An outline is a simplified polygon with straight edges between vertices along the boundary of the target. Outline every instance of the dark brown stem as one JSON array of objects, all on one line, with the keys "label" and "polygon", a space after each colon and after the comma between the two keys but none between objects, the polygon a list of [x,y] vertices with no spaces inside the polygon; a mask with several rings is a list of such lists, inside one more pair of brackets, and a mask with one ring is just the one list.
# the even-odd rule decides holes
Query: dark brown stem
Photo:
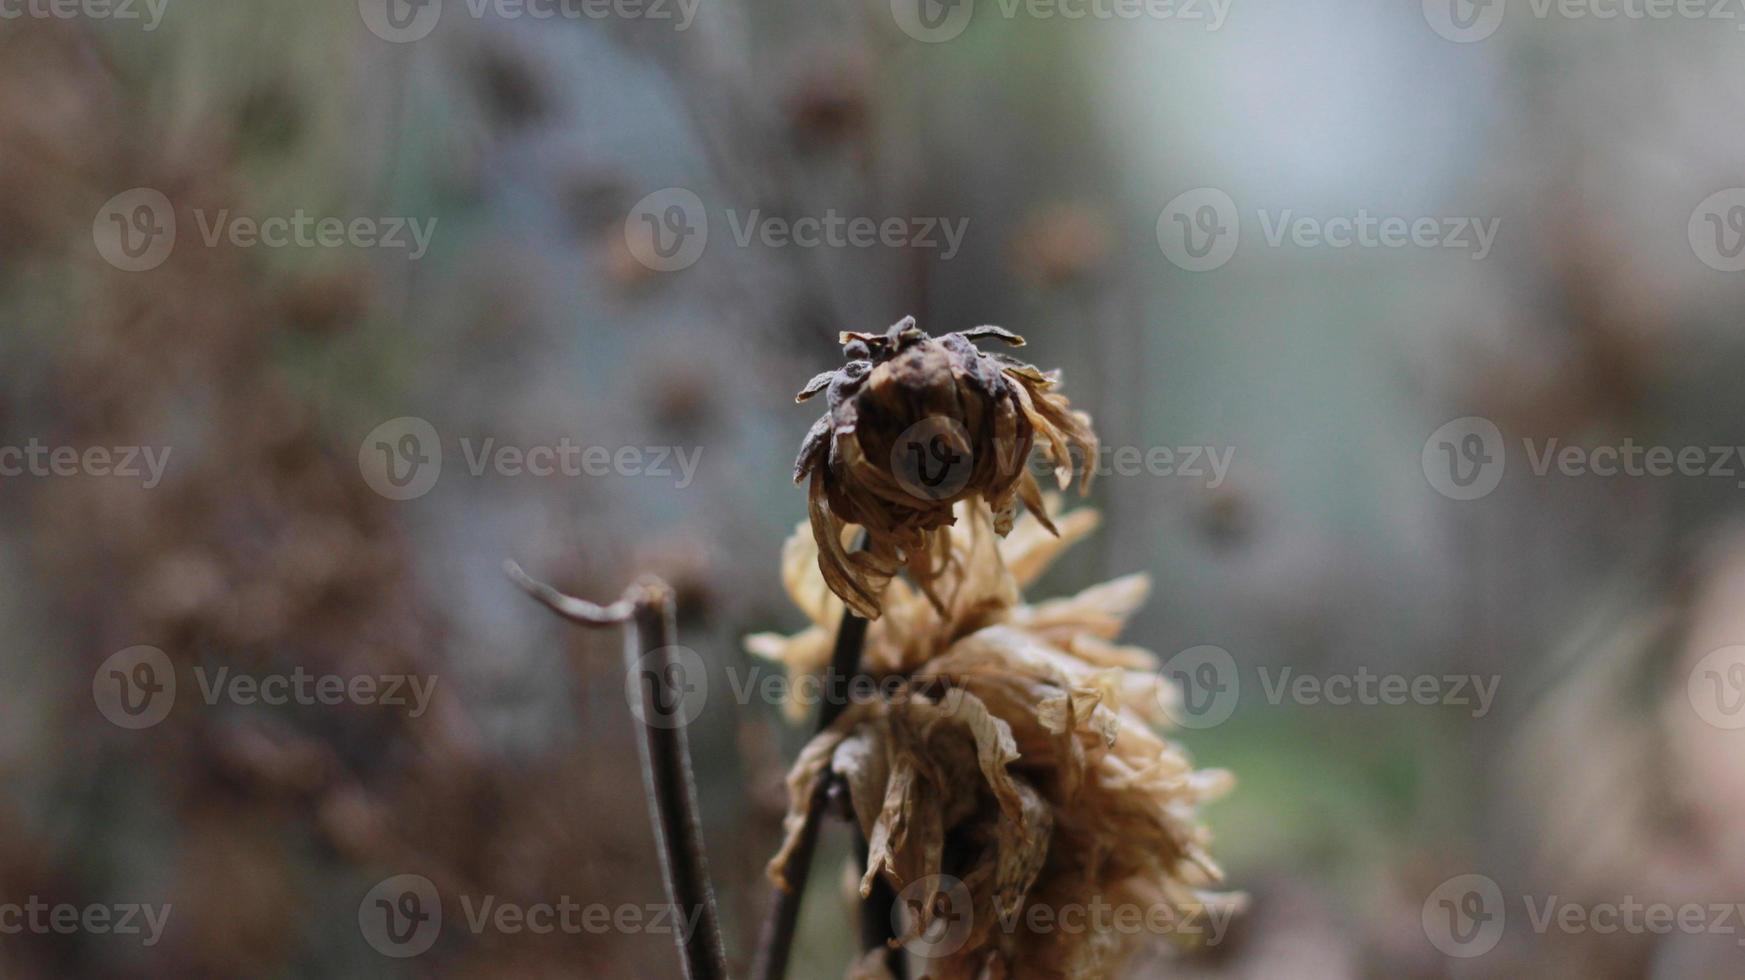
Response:
[{"label": "dark brown stem", "polygon": [[[819,781],[807,808],[800,837],[791,853],[783,876],[789,888],[778,890],[760,944],[759,962],[753,974],[760,980],[784,980],[818,834],[819,816],[824,810],[832,780],[826,778]],[[827,668],[816,731],[822,732],[837,720],[850,702],[850,687],[860,672],[860,661],[869,622],[845,609],[837,632],[832,658]]]},{"label": "dark brown stem", "polygon": [[514,562],[506,562],[504,571],[524,590],[564,618],[590,628],[627,625],[625,655],[627,670],[637,679],[641,697],[639,751],[645,792],[656,835],[666,893],[684,922],[695,921],[694,929],[676,931],[686,980],[728,980],[716,906],[709,878],[685,724],[686,665],[677,659],[674,595],[669,585],[649,576],[632,585],[618,602],[602,607],[565,595],[529,577]]},{"label": "dark brown stem", "polygon": [[760,980],[784,980],[787,970],[797,924],[819,830],[819,816],[824,810],[828,796],[829,779],[819,781],[808,805],[800,836],[790,854],[785,872],[788,889],[777,888],[775,902],[766,921],[759,945],[758,961],[754,967],[753,975]]}]

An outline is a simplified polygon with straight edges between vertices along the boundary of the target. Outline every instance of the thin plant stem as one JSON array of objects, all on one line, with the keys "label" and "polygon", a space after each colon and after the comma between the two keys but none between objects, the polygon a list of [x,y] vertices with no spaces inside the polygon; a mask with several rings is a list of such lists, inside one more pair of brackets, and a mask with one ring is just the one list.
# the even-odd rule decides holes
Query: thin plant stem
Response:
[{"label": "thin plant stem", "polygon": [[[820,779],[808,804],[800,837],[791,853],[783,877],[789,887],[778,889],[760,944],[759,962],[753,974],[761,980],[784,980],[817,839],[820,814],[825,810],[831,779]],[[869,622],[845,609],[837,633],[831,661],[827,668],[816,731],[821,732],[830,727],[848,706],[850,686],[860,672],[860,661]]]},{"label": "thin plant stem", "polygon": [[670,902],[685,919],[696,918],[695,928],[677,931],[676,938],[687,980],[727,980],[728,975],[715,900],[709,877],[685,722],[683,665],[676,660],[675,602],[672,588],[655,577],[644,577],[633,584],[619,601],[604,607],[565,595],[531,578],[511,561],[504,565],[507,575],[532,596],[562,617],[589,628],[629,626],[625,634],[625,662],[641,693],[639,751],[644,788],[656,836],[664,885]]}]

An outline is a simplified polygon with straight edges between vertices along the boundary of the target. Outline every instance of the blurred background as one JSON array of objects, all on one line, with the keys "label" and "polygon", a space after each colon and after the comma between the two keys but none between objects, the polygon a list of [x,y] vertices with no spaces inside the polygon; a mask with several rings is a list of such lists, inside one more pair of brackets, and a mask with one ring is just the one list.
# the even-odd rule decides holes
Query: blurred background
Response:
[{"label": "blurred background", "polygon": [[[1163,657],[1215,646],[1229,693],[1178,733],[1200,764],[1234,770],[1239,789],[1209,811],[1218,853],[1251,910],[1210,950],[1142,958],[1136,977],[1730,977],[1745,963],[1745,876],[1745,541],[1736,524],[1745,484],[1745,278],[1745,6],[1640,2],[1161,0],[319,0],[3,0],[0,4],[0,745],[0,972],[9,977],[675,976],[671,937],[646,930],[474,931],[455,896],[616,907],[662,901],[616,637],[562,625],[505,581],[506,557],[577,595],[607,601],[643,571],[678,587],[681,640],[709,663],[711,692],[690,730],[730,956],[743,976],[770,894],[763,875],[786,803],[780,777],[806,733],[764,700],[719,695],[758,671],[739,638],[804,625],[779,583],[780,544],[805,514],[791,459],[817,410],[791,400],[806,378],[840,363],[838,331],[875,331],[910,313],[933,334],[993,322],[1019,332],[1115,449],[1090,496],[1106,527],[1048,575],[1042,597],[1141,570],[1156,586],[1128,638]],[[855,947],[839,835],[825,835],[791,975],[838,977]],[[360,914],[402,874],[433,883],[450,924],[415,958],[385,956]],[[168,907],[160,935],[92,924],[131,905]],[[1336,697],[1367,674],[1420,685],[1424,698]],[[1632,903],[1694,916],[1604,928]]]}]

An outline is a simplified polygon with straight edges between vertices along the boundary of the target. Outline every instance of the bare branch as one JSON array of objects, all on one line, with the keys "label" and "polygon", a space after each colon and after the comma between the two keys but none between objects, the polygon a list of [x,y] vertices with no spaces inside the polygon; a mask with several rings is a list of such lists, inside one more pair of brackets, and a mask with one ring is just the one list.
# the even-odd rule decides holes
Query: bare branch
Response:
[{"label": "bare branch", "polygon": [[602,606],[569,596],[531,577],[514,560],[508,560],[502,565],[506,575],[532,597],[566,619],[590,628],[623,625],[632,619],[635,606],[634,587],[622,598],[608,606]]},{"label": "bare branch", "polygon": [[569,596],[531,578],[513,562],[505,562],[504,571],[526,592],[567,620],[592,628],[628,624],[624,660],[641,696],[638,745],[645,793],[659,848],[661,870],[668,897],[686,920],[697,919],[693,929],[675,931],[687,980],[728,980],[715,898],[709,877],[683,709],[685,667],[674,657],[676,634],[673,590],[653,576],[640,579],[616,603],[603,607]]}]

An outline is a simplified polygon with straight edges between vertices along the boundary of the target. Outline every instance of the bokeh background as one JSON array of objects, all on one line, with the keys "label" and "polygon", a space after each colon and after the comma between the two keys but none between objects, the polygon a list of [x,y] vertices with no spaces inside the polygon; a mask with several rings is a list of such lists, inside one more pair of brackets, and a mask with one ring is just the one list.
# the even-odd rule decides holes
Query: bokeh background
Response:
[{"label": "bokeh background", "polygon": [[[643,571],[679,588],[681,639],[707,660],[713,683],[691,732],[729,950],[742,975],[770,896],[761,868],[777,842],[785,764],[805,736],[771,704],[719,695],[752,670],[741,635],[802,625],[778,581],[780,544],[805,513],[790,462],[815,410],[791,402],[804,380],[838,362],[838,330],[877,330],[910,313],[934,333],[994,322],[1023,334],[1112,446],[1227,453],[1229,472],[1106,472],[1091,492],[1106,528],[1048,576],[1043,595],[1142,570],[1156,586],[1129,639],[1160,653],[1220,647],[1242,685],[1227,717],[1179,733],[1200,764],[1234,770],[1239,789],[1207,815],[1248,915],[1212,950],[1143,958],[1138,977],[1733,977],[1745,962],[1745,915],[1686,930],[1535,928],[1525,905],[1745,902],[1745,667],[1725,649],[1745,641],[1744,458],[1713,469],[1708,449],[1745,443],[1745,257],[1745,8],[1453,0],[1006,5],[999,0],[727,0],[567,7],[363,0],[136,0],[130,7],[15,2],[0,24],[0,445],[167,450],[161,481],[29,466],[0,476],[0,903],[169,904],[161,942],[82,929],[0,934],[6,977],[674,976],[670,937],[635,931],[542,935],[469,932],[455,895],[615,905],[661,901],[616,638],[561,625],[505,581],[506,557],[578,595],[607,600]],[[377,703],[264,705],[201,697],[200,678],[232,674],[434,677],[427,710]],[[360,930],[359,905],[380,881],[403,873],[435,882],[450,925],[418,958],[385,958]],[[792,975],[837,977],[854,948],[854,912],[840,896],[844,841],[826,835]],[[697,462],[544,477],[467,464],[491,444],[679,450]],[[1504,896],[1507,930],[1483,955],[1451,956],[1433,940],[1436,889],[1481,874]],[[418,222],[432,232],[421,254],[352,234],[275,248],[206,228],[295,215]],[[122,652],[159,649],[179,681],[173,709],[149,728],[114,724],[99,691]],[[1537,473],[1525,446],[1704,448],[1701,475]],[[1446,704],[1341,704],[1265,692],[1282,668],[1323,681],[1367,672],[1433,679]],[[739,231],[829,214],[901,221],[897,244],[795,244]],[[370,461],[410,432],[420,419],[444,454],[435,484],[402,494]],[[1331,244],[1339,218],[1431,220],[1434,244]],[[1503,451],[1475,499],[1445,471]],[[1496,685],[1488,711],[1457,701],[1448,675]]]}]

